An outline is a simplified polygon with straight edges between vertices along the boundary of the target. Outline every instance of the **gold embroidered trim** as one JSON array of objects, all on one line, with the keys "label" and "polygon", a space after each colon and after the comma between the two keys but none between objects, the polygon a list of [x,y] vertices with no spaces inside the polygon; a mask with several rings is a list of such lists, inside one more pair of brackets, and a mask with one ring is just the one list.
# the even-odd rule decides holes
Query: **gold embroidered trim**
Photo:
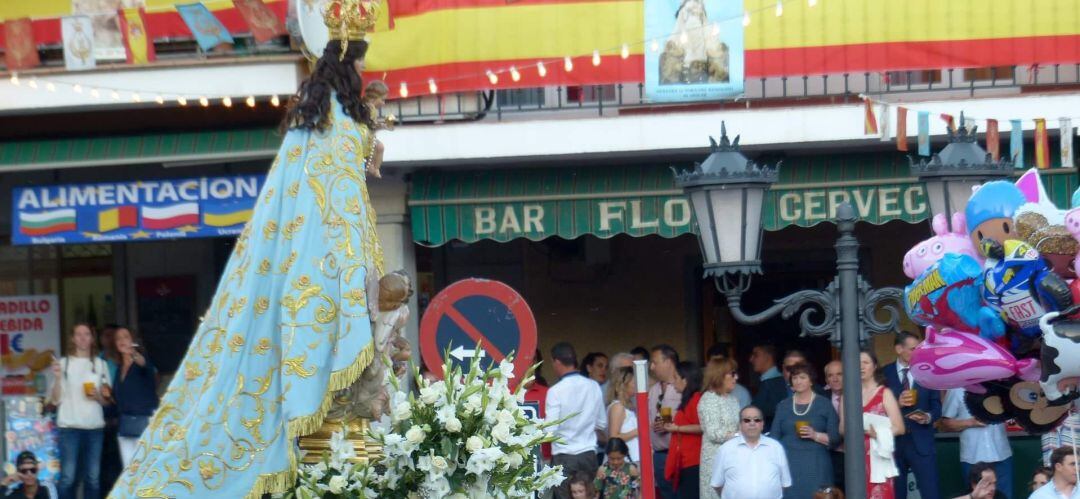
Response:
[{"label": "gold embroidered trim", "polygon": [[374,358],[374,343],[369,343],[358,355],[355,361],[348,367],[332,373],[322,404],[314,413],[292,419],[288,424],[288,438],[292,439],[308,435],[319,430],[331,406],[335,392],[345,389],[354,383]]},{"label": "gold embroidered trim", "polygon": [[283,493],[295,486],[298,476],[298,458],[293,445],[288,445],[288,454],[289,466],[287,470],[278,472],[260,475],[257,479],[252,489],[245,497],[245,499],[261,499],[263,495],[270,494]]}]

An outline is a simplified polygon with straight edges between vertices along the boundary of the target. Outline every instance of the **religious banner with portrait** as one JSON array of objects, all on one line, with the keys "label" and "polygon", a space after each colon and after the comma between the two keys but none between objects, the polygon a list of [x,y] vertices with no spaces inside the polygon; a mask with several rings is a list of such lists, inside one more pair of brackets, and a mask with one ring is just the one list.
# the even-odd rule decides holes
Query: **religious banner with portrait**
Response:
[{"label": "religious banner with portrait", "polygon": [[644,24],[647,49],[644,53],[645,87],[647,99],[656,102],[713,100],[740,95],[743,91],[744,69],[744,39],[742,19],[743,7],[741,1],[723,0],[644,0]]}]

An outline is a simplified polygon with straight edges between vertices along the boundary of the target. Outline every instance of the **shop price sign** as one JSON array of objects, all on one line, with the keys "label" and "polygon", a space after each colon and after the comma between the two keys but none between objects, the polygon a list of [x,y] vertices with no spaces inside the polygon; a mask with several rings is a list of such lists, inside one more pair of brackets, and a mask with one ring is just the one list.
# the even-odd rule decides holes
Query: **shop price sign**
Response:
[{"label": "shop price sign", "polygon": [[467,371],[473,358],[478,356],[481,368],[485,369],[513,354],[515,378],[510,385],[516,386],[533,362],[537,344],[537,329],[534,316],[526,301],[511,287],[501,282],[474,278],[456,282],[437,294],[430,303],[420,325],[419,337],[422,360],[432,373],[441,376],[446,354],[455,366]]}]

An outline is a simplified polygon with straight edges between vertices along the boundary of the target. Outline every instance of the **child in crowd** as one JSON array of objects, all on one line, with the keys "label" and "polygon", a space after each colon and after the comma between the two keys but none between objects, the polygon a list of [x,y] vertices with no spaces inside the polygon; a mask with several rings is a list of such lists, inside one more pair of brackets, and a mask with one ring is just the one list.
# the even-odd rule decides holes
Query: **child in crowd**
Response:
[{"label": "child in crowd", "polygon": [[640,487],[640,475],[638,467],[628,459],[629,450],[625,441],[619,438],[610,438],[606,447],[607,462],[599,468],[595,481],[595,488],[598,492],[598,496],[602,499],[626,499],[635,498]]},{"label": "child in crowd", "polygon": [[573,476],[570,482],[571,499],[596,499],[597,495],[596,491],[588,474],[584,472],[579,472]]}]

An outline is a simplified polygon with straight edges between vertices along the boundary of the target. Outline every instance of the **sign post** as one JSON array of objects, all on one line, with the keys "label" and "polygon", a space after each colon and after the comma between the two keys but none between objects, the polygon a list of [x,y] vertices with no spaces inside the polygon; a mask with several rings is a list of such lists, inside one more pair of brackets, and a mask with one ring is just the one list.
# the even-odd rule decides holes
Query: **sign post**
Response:
[{"label": "sign post", "polygon": [[501,282],[482,279],[465,279],[449,286],[434,297],[421,321],[419,335],[421,355],[424,363],[431,373],[441,378],[443,374],[444,355],[449,354],[451,363],[467,371],[474,356],[478,356],[481,368],[486,368],[503,360],[513,352],[514,377],[510,386],[515,387],[533,363],[537,344],[537,329],[534,317],[527,303],[515,290]]},{"label": "sign post", "polygon": [[634,360],[634,368],[637,392],[636,396],[637,414],[638,436],[639,440],[642,484],[642,499],[655,499],[655,486],[653,468],[653,460],[651,442],[651,423],[648,412],[648,375],[647,360]]}]

